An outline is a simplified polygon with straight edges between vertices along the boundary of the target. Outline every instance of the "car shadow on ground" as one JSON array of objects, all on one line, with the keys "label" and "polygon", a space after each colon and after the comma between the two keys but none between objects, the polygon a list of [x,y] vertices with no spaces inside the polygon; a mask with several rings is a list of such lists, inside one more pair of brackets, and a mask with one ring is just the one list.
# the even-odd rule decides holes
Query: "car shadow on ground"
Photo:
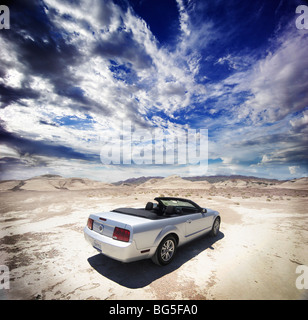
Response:
[{"label": "car shadow on ground", "polygon": [[121,285],[131,289],[143,288],[159,278],[180,268],[183,264],[192,259],[207,249],[214,250],[213,244],[224,238],[224,234],[220,231],[217,236],[213,238],[207,235],[199,238],[178,248],[174,260],[168,265],[163,267],[156,265],[149,259],[128,263],[123,263],[112,259],[100,254],[94,255],[88,259],[89,264],[99,273],[103,276]]}]

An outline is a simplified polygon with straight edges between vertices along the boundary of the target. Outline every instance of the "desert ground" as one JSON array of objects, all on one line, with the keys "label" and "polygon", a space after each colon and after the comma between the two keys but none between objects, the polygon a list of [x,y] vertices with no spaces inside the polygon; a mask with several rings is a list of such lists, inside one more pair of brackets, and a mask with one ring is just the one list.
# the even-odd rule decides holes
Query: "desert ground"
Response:
[{"label": "desert ground", "polygon": [[[71,179],[48,175],[26,180],[0,182],[0,264],[9,267],[10,288],[0,290],[0,299],[107,299],[116,300],[161,299],[165,300],[182,299],[308,299],[308,290],[296,288],[296,268],[300,265],[308,265],[308,178],[276,183],[250,179],[230,179],[213,183],[206,181],[188,181],[176,176],[160,179],[151,179],[143,183],[114,185],[83,179]],[[220,233],[216,238],[204,236],[178,249],[176,257],[169,266],[160,267],[147,260],[126,264],[115,261],[100,254],[85,241],[83,231],[89,214],[121,207],[142,207],[155,197],[162,195],[189,198],[202,206],[218,210],[222,218]]]}]

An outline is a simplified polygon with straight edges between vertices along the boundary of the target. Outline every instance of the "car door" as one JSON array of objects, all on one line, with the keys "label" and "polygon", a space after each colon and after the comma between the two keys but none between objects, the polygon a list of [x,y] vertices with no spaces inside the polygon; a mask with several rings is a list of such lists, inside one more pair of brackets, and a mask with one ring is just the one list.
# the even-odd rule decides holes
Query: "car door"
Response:
[{"label": "car door", "polygon": [[186,216],[185,231],[185,237],[190,237],[196,235],[201,232],[203,231],[205,232],[211,228],[212,224],[212,219],[210,215],[206,213],[202,213],[201,212],[197,213],[193,213]]}]

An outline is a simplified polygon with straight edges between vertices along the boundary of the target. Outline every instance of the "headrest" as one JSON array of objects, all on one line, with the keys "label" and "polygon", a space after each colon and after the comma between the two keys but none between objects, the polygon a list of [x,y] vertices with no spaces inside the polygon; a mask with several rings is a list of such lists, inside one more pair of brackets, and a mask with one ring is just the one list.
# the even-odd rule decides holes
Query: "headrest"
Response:
[{"label": "headrest", "polygon": [[170,215],[174,213],[175,207],[173,206],[167,206],[165,212],[166,215]]},{"label": "headrest", "polygon": [[146,205],[145,210],[152,210],[153,208],[153,203],[152,202],[148,202]]}]

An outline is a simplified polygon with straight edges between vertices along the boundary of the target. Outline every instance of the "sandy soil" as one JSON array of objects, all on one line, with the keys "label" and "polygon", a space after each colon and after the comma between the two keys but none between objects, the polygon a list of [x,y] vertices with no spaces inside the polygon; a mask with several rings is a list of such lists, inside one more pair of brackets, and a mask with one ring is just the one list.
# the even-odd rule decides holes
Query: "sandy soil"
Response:
[{"label": "sandy soil", "polygon": [[[154,189],[147,185],[140,188],[129,186],[116,187],[105,185],[92,184],[96,189],[85,188],[80,181],[74,181],[71,191],[64,183],[60,185],[52,181],[56,189],[49,188],[49,182],[36,180],[37,185],[32,181],[28,184],[24,182],[8,182],[0,188],[0,265],[8,265],[10,272],[10,290],[0,289],[0,299],[308,299],[307,289],[296,289],[296,267],[300,265],[308,265],[308,189],[300,182],[300,188],[283,186],[263,186],[257,187],[253,184],[249,187],[241,185],[208,186],[189,189],[192,185],[186,182],[185,189],[173,188],[164,181],[164,187]],[[90,213],[125,206],[141,207],[158,195],[184,197],[189,198],[201,205],[220,211],[222,218],[221,232],[215,239],[205,236],[178,249],[176,259],[166,267],[155,266],[150,260],[124,264],[98,254],[84,239],[83,228]],[[43,190],[39,188],[40,184],[44,185]]]}]

